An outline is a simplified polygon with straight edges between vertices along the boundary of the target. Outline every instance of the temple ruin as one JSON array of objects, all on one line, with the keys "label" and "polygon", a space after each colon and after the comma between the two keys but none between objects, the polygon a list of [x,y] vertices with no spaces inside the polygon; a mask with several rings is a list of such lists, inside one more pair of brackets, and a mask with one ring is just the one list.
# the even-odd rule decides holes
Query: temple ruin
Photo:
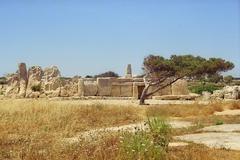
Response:
[{"label": "temple ruin", "polygon": [[[133,77],[132,74],[131,64],[127,65],[126,72],[125,76],[117,78],[113,77],[86,78],[82,78],[77,76],[72,78],[67,78],[61,77],[60,71],[56,66],[48,67],[43,69],[39,66],[33,66],[28,69],[28,71],[25,63],[20,63],[18,66],[18,70],[15,74],[10,74],[6,77],[7,81],[7,84],[0,84],[0,91],[3,95],[7,97],[22,98],[34,98],[57,97],[125,97],[135,99],[139,99],[143,90],[145,86],[143,78]],[[157,92],[152,96],[173,95],[188,95],[187,82],[186,80],[179,80],[171,85]],[[150,88],[151,91],[155,88]]]}]

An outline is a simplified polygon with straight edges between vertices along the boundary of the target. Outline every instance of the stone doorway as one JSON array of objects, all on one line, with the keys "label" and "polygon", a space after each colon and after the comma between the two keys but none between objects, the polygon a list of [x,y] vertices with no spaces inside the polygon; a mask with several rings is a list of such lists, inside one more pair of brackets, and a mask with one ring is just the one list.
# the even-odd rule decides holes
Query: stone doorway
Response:
[{"label": "stone doorway", "polygon": [[140,99],[142,93],[145,86],[140,86],[136,87],[138,88],[138,99]]}]

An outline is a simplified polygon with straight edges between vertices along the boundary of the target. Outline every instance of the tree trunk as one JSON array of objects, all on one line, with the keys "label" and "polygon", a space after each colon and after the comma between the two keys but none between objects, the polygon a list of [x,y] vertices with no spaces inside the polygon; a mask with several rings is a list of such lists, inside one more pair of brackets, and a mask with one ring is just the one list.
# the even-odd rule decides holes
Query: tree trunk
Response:
[{"label": "tree trunk", "polygon": [[142,105],[146,104],[145,103],[145,99],[147,98],[147,93],[148,89],[150,86],[151,85],[146,85],[144,89],[143,90],[143,91],[141,95],[139,104]]},{"label": "tree trunk", "polygon": [[151,95],[152,95],[162,89],[163,89],[168,86],[177,81],[177,80],[182,78],[183,77],[179,77],[169,83],[165,84],[165,85],[157,87],[155,90],[149,93],[147,93],[150,86],[150,84],[146,85],[145,88],[144,88],[140,98],[140,103],[138,104],[142,105],[146,104],[144,103],[145,99]]}]

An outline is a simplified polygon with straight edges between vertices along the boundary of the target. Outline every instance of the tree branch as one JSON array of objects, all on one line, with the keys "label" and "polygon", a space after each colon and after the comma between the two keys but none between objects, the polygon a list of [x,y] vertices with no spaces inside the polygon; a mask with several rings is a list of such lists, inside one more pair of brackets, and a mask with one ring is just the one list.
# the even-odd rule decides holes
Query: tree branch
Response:
[{"label": "tree branch", "polygon": [[162,86],[160,86],[153,91],[147,94],[146,93],[146,97],[147,97],[153,94],[166,87],[172,84],[178,80],[184,77],[182,76],[180,77],[179,77],[169,83],[166,84]]}]

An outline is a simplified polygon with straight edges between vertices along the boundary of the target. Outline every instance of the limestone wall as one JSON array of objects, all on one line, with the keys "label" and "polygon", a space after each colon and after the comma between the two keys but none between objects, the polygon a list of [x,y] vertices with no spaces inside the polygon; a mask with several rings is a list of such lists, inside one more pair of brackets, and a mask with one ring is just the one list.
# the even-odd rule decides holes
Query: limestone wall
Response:
[{"label": "limestone wall", "polygon": [[[10,74],[7,78],[8,85],[5,87],[4,92],[6,96],[23,98],[24,97],[28,98],[49,97],[76,97],[89,96],[112,97],[132,97],[136,99],[140,98],[142,91],[144,88],[143,78],[122,77],[118,78],[102,77],[104,78],[82,78],[78,76],[72,77],[74,78],[61,77],[59,69],[55,66],[50,67],[43,69],[39,66],[34,66],[30,67],[27,72],[26,65],[20,62],[18,71],[14,74]],[[184,80],[179,80],[171,85],[155,93],[153,96],[170,95],[181,95],[188,94],[187,86],[187,82]],[[150,87],[148,91],[152,91],[156,89],[156,87]]]}]

